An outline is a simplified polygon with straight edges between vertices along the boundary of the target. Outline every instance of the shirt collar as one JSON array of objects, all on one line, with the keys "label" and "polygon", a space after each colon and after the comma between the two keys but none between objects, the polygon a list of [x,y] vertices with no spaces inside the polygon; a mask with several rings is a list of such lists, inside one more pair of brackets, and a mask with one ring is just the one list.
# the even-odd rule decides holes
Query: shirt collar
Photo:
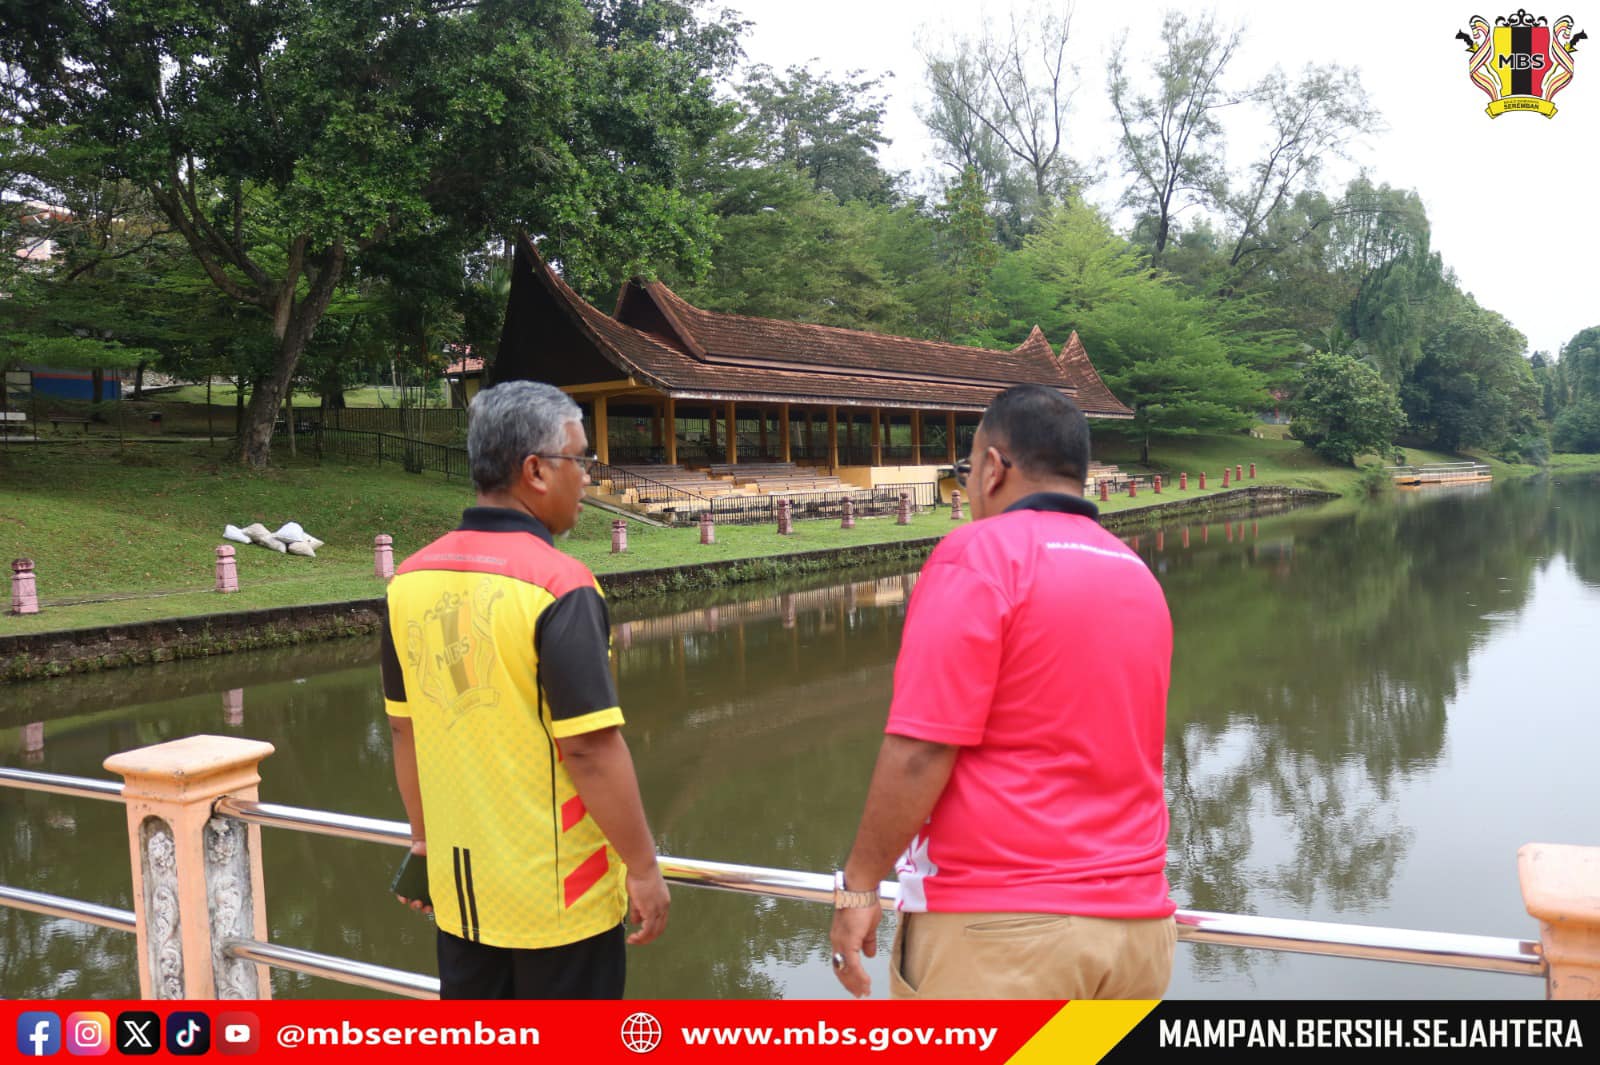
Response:
[{"label": "shirt collar", "polygon": [[553,536],[544,524],[536,517],[523,511],[507,508],[484,506],[473,506],[464,510],[461,523],[457,531],[491,532],[496,533],[525,532],[532,534],[553,547]]},{"label": "shirt collar", "polygon": [[1005,513],[1023,510],[1058,512],[1078,516],[1083,516],[1098,521],[1099,512],[1095,504],[1079,496],[1056,492],[1039,492],[1025,496],[1006,508]]}]

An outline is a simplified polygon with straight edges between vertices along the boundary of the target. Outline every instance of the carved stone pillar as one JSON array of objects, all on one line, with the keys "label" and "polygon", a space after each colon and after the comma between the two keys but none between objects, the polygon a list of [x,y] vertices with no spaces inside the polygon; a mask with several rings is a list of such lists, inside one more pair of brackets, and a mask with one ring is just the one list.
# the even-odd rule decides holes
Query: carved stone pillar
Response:
[{"label": "carved stone pillar", "polygon": [[266,939],[267,933],[259,827],[210,815],[213,802],[224,794],[249,801],[258,799],[259,762],[275,750],[270,743],[236,738],[198,735],[114,755],[103,762],[106,769],[123,777],[132,863],[141,997],[155,999],[264,999],[272,997],[267,967],[222,956],[221,944],[227,938]]}]

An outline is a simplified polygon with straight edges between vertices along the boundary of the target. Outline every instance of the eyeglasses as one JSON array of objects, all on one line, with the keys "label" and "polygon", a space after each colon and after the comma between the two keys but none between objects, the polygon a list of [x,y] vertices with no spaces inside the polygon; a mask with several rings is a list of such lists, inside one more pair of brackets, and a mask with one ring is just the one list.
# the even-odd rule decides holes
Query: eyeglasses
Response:
[{"label": "eyeglasses", "polygon": [[[955,478],[959,487],[963,488],[967,487],[967,481],[972,469],[972,461],[969,457],[958,462],[954,467]],[[1011,468],[1013,463],[1005,454],[998,452],[1002,466],[1006,468]]]},{"label": "eyeglasses", "polygon": [[595,473],[599,462],[598,456],[595,452],[591,451],[580,455],[557,453],[553,454],[537,453],[530,453],[532,456],[547,460],[564,459],[580,463],[583,471],[591,475]]}]

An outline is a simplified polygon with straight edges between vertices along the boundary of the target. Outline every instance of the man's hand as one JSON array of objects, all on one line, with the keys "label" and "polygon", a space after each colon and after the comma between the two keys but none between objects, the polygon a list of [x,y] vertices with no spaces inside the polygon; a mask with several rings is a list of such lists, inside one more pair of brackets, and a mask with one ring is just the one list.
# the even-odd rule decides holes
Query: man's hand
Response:
[{"label": "man's hand", "polygon": [[871,982],[860,956],[876,957],[877,931],[882,915],[881,908],[873,907],[835,910],[830,933],[832,951],[843,958],[843,966],[834,966],[834,974],[847,991],[857,998],[868,997],[871,993]]},{"label": "man's hand", "polygon": [[[396,895],[397,900],[413,909],[430,917],[434,914],[432,905],[420,899],[408,899],[400,895]],[[414,840],[410,848],[410,853],[417,856],[425,857],[427,853],[425,840]]]},{"label": "man's hand", "polygon": [[652,865],[648,871],[636,871],[630,866],[626,880],[629,902],[629,921],[639,927],[627,937],[628,944],[641,945],[649,943],[662,934],[667,924],[670,897],[667,885],[658,866]]}]

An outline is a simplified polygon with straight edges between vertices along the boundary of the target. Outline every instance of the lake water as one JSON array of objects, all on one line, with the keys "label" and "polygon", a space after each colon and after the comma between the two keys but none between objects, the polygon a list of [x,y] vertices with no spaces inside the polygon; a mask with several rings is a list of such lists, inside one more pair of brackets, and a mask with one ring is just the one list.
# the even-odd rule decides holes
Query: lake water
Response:
[{"label": "lake water", "polygon": [[[1168,734],[1171,882],[1183,908],[1537,939],[1517,888],[1516,848],[1529,841],[1600,845],[1594,777],[1600,732],[1591,679],[1600,633],[1600,485],[1590,481],[1415,492],[1387,502],[1141,531],[1135,546],[1164,583],[1177,635]],[[848,851],[882,728],[912,573],[878,572],[850,582],[700,596],[690,603],[618,604],[614,637],[618,682],[647,807],[664,854],[827,873]],[[98,778],[107,754],[204,731],[268,740],[278,749],[263,765],[263,800],[401,820],[372,646],[348,641],[0,688],[0,764]],[[630,955],[630,997],[833,997],[840,994],[826,965],[826,907],[677,887],[668,934]],[[264,828],[265,881],[273,942],[432,974],[432,929],[385,894],[400,849]],[[1538,979],[1180,944],[1170,998],[1543,998]],[[121,805],[0,788],[0,883],[132,909]],[[132,935],[0,908],[0,997],[136,996]],[[280,997],[357,997],[370,992],[276,971],[273,992]],[[25,751],[23,725],[44,721],[44,750]],[[887,984],[881,955],[872,971],[880,995]],[[229,710],[227,691],[242,690],[242,714]]]}]

